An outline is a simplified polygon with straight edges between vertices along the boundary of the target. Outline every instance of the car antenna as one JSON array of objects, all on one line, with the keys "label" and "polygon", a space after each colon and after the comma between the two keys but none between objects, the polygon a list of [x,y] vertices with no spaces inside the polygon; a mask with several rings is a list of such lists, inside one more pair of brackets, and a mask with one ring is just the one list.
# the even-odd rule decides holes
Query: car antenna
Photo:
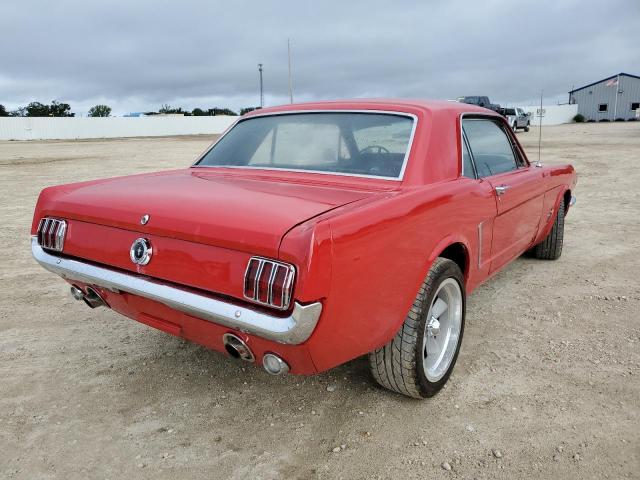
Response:
[{"label": "car antenna", "polygon": [[543,88],[541,91],[540,101],[539,120],[539,127],[538,150],[538,160],[536,164],[536,167],[542,167],[541,158],[541,141],[542,129],[543,107]]}]

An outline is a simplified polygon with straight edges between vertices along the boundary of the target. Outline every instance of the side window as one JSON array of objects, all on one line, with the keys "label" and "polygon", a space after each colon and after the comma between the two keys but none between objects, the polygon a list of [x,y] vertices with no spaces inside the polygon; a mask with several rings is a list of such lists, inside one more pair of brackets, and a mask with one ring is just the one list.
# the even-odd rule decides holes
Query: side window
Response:
[{"label": "side window", "polygon": [[463,126],[474,159],[478,177],[485,177],[518,169],[518,165],[510,142],[505,133],[497,123],[491,120],[479,119],[463,119]]},{"label": "side window", "polygon": [[463,139],[462,144],[462,163],[463,167],[462,176],[469,178],[475,179],[476,178],[474,169],[470,153],[467,146],[467,142]]}]

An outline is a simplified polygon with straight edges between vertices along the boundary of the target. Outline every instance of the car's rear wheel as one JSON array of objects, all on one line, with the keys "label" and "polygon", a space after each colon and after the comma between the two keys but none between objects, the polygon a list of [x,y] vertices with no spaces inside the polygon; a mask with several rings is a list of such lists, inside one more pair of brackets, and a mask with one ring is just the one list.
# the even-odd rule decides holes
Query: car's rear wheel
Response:
[{"label": "car's rear wheel", "polygon": [[451,374],[459,352],[464,330],[466,300],[462,272],[456,263],[448,259],[438,257],[434,263],[420,289],[401,328],[392,340],[385,346],[369,354],[370,365],[373,376],[379,384],[393,391],[415,398],[424,398],[432,396],[442,388]]},{"label": "car's rear wheel", "polygon": [[565,214],[565,206],[563,200],[560,200],[553,226],[551,230],[545,239],[530,250],[531,254],[537,259],[556,260],[561,256],[563,245]]}]

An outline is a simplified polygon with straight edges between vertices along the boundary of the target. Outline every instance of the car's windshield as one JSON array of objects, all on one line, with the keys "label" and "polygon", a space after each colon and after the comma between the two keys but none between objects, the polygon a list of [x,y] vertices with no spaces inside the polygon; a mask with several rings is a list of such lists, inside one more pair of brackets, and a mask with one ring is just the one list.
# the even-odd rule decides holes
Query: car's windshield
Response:
[{"label": "car's windshield", "polygon": [[253,117],[241,121],[198,161],[198,166],[212,166],[279,169],[394,178],[401,177],[409,148],[414,119],[403,114],[346,112],[319,112],[315,113],[295,113]]}]

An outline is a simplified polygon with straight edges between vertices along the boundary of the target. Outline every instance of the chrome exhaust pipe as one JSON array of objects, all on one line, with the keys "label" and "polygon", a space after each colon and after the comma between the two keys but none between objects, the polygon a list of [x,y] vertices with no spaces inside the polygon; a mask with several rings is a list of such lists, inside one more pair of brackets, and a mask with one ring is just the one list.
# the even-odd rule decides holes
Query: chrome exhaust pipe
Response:
[{"label": "chrome exhaust pipe", "polygon": [[86,287],[86,292],[83,298],[84,301],[91,309],[103,306],[108,306],[107,304],[97,291],[90,287]]},{"label": "chrome exhaust pipe", "polygon": [[78,301],[82,301],[84,298],[84,293],[80,288],[75,285],[70,286],[70,291],[73,298]]},{"label": "chrome exhaust pipe", "polygon": [[254,362],[255,358],[254,354],[246,343],[236,335],[229,333],[223,334],[223,342],[225,349],[230,356],[234,358],[249,362]]}]

